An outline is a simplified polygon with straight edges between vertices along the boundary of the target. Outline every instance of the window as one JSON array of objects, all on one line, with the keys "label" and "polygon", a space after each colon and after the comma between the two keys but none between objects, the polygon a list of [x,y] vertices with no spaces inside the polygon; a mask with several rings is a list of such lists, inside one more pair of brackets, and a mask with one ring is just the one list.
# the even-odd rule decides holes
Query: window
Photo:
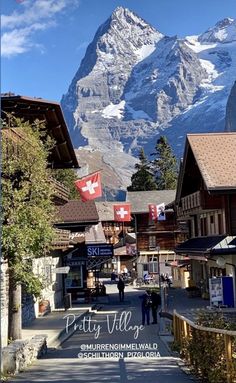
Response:
[{"label": "window", "polygon": [[223,232],[222,217],[222,215],[220,214],[218,214],[218,234],[222,234]]},{"label": "window", "polygon": [[152,249],[156,249],[156,244],[157,246],[156,241],[156,236],[154,235],[150,235],[149,238],[149,250]]},{"label": "window", "polygon": [[65,285],[66,289],[70,288],[79,288],[83,287],[83,273],[82,266],[77,266],[72,268],[71,269],[69,273],[68,273],[66,278],[65,281]]},{"label": "window", "polygon": [[217,234],[216,231],[215,223],[215,219],[214,215],[211,214],[210,217],[210,234]]},{"label": "window", "polygon": [[148,265],[148,269],[149,273],[158,273],[158,262],[150,262]]},{"label": "window", "polygon": [[206,236],[207,234],[207,219],[206,217],[202,217],[200,218],[201,230],[201,236]]}]

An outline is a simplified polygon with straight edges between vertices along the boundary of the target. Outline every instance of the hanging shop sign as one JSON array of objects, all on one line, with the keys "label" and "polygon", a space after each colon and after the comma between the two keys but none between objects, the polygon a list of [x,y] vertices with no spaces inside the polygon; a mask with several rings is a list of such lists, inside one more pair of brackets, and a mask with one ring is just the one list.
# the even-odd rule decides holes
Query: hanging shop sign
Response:
[{"label": "hanging shop sign", "polygon": [[95,244],[93,245],[86,245],[87,252],[87,256],[88,256],[97,257],[95,256],[104,257],[113,257],[114,254],[113,249],[113,245],[111,244]]}]

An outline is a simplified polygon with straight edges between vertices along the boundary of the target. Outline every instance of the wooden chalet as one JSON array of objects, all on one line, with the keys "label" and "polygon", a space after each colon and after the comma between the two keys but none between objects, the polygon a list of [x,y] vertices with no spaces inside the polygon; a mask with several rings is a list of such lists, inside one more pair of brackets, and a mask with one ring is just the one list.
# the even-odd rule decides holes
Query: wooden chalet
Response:
[{"label": "wooden chalet", "polygon": [[236,252],[236,133],[208,133],[203,134],[193,134],[187,135],[184,156],[179,177],[176,198],[177,219],[180,226],[187,228],[187,236],[185,241],[176,247],[176,253],[180,255],[187,256],[191,261],[191,269],[190,274],[192,283],[202,287],[203,290],[208,291],[208,283],[209,277],[231,275],[235,278]]},{"label": "wooden chalet", "polygon": [[[131,212],[135,222],[135,230],[138,256],[137,261],[137,270],[139,277],[143,277],[144,274],[148,272],[158,279],[159,272],[164,274],[168,273],[170,275],[171,271],[171,267],[165,264],[175,261],[175,256],[174,249],[176,245],[178,233],[173,205],[173,201],[175,200],[175,190],[161,190],[157,191],[128,192],[126,201],[131,203]],[[165,209],[166,221],[158,221],[154,222],[149,219],[149,204],[160,204],[165,203],[166,211]],[[158,268],[158,263],[160,263],[160,271]]]},{"label": "wooden chalet", "polygon": [[5,94],[1,96],[1,118],[8,121],[8,115],[12,115],[23,120],[32,123],[36,120],[44,121],[46,126],[47,132],[55,141],[55,145],[52,151],[52,153],[48,161],[49,166],[54,169],[59,168],[63,169],[68,168],[78,168],[78,162],[73,147],[68,130],[61,107],[59,103],[38,98],[33,98],[21,96],[10,94]]},{"label": "wooden chalet", "polygon": [[69,266],[70,270],[64,280],[66,294],[71,294],[72,300],[74,302],[78,302],[83,299],[88,286],[88,276],[89,272],[96,272],[104,261],[104,257],[100,256],[92,257],[88,256],[88,245],[95,246],[105,245],[105,237],[101,225],[99,225],[99,219],[95,203],[93,200],[85,202],[78,200],[70,200],[65,205],[58,207],[57,223],[55,224],[57,228],[70,231],[70,248],[64,252],[63,260],[64,266]]},{"label": "wooden chalet", "polygon": [[135,267],[136,251],[136,241],[134,232],[134,228],[131,222],[118,222],[114,221],[114,210],[113,206],[120,203],[115,201],[111,202],[104,201],[96,202],[96,206],[101,224],[105,235],[106,243],[113,244],[114,248],[114,258],[109,260],[108,262],[105,262],[102,268],[103,273],[110,275],[113,269],[118,273],[122,272],[126,268],[131,271]]}]

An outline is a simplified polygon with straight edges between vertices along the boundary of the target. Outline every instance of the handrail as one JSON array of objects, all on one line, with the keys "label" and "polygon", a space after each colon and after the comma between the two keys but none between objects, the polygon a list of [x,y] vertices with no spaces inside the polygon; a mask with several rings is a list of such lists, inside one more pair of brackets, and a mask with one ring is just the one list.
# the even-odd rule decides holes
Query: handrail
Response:
[{"label": "handrail", "polygon": [[206,327],[198,325],[193,322],[187,318],[180,314],[175,310],[173,312],[174,316],[175,315],[180,319],[184,321],[192,327],[198,330],[211,332],[214,333],[221,333],[226,335],[235,336],[236,336],[236,331],[232,331],[221,329]]}]

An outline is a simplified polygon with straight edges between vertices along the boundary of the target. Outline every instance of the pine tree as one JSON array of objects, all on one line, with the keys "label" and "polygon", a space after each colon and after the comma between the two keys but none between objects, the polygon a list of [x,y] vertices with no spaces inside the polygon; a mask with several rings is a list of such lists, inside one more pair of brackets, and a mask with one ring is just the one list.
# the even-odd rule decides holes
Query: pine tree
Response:
[{"label": "pine tree", "polygon": [[160,190],[175,189],[177,182],[177,161],[175,155],[174,155],[170,146],[165,136],[161,136],[157,141],[155,148],[155,152],[150,155],[155,156],[154,160],[152,161],[152,165],[153,171],[155,175],[157,185],[157,189]]},{"label": "pine tree", "polygon": [[131,185],[126,189],[129,191],[143,191],[156,190],[157,188],[155,181],[150,169],[150,165],[148,160],[147,159],[143,148],[141,148],[139,155],[139,160],[140,162],[135,165],[135,169],[137,169],[136,173],[133,174],[131,178]]}]

